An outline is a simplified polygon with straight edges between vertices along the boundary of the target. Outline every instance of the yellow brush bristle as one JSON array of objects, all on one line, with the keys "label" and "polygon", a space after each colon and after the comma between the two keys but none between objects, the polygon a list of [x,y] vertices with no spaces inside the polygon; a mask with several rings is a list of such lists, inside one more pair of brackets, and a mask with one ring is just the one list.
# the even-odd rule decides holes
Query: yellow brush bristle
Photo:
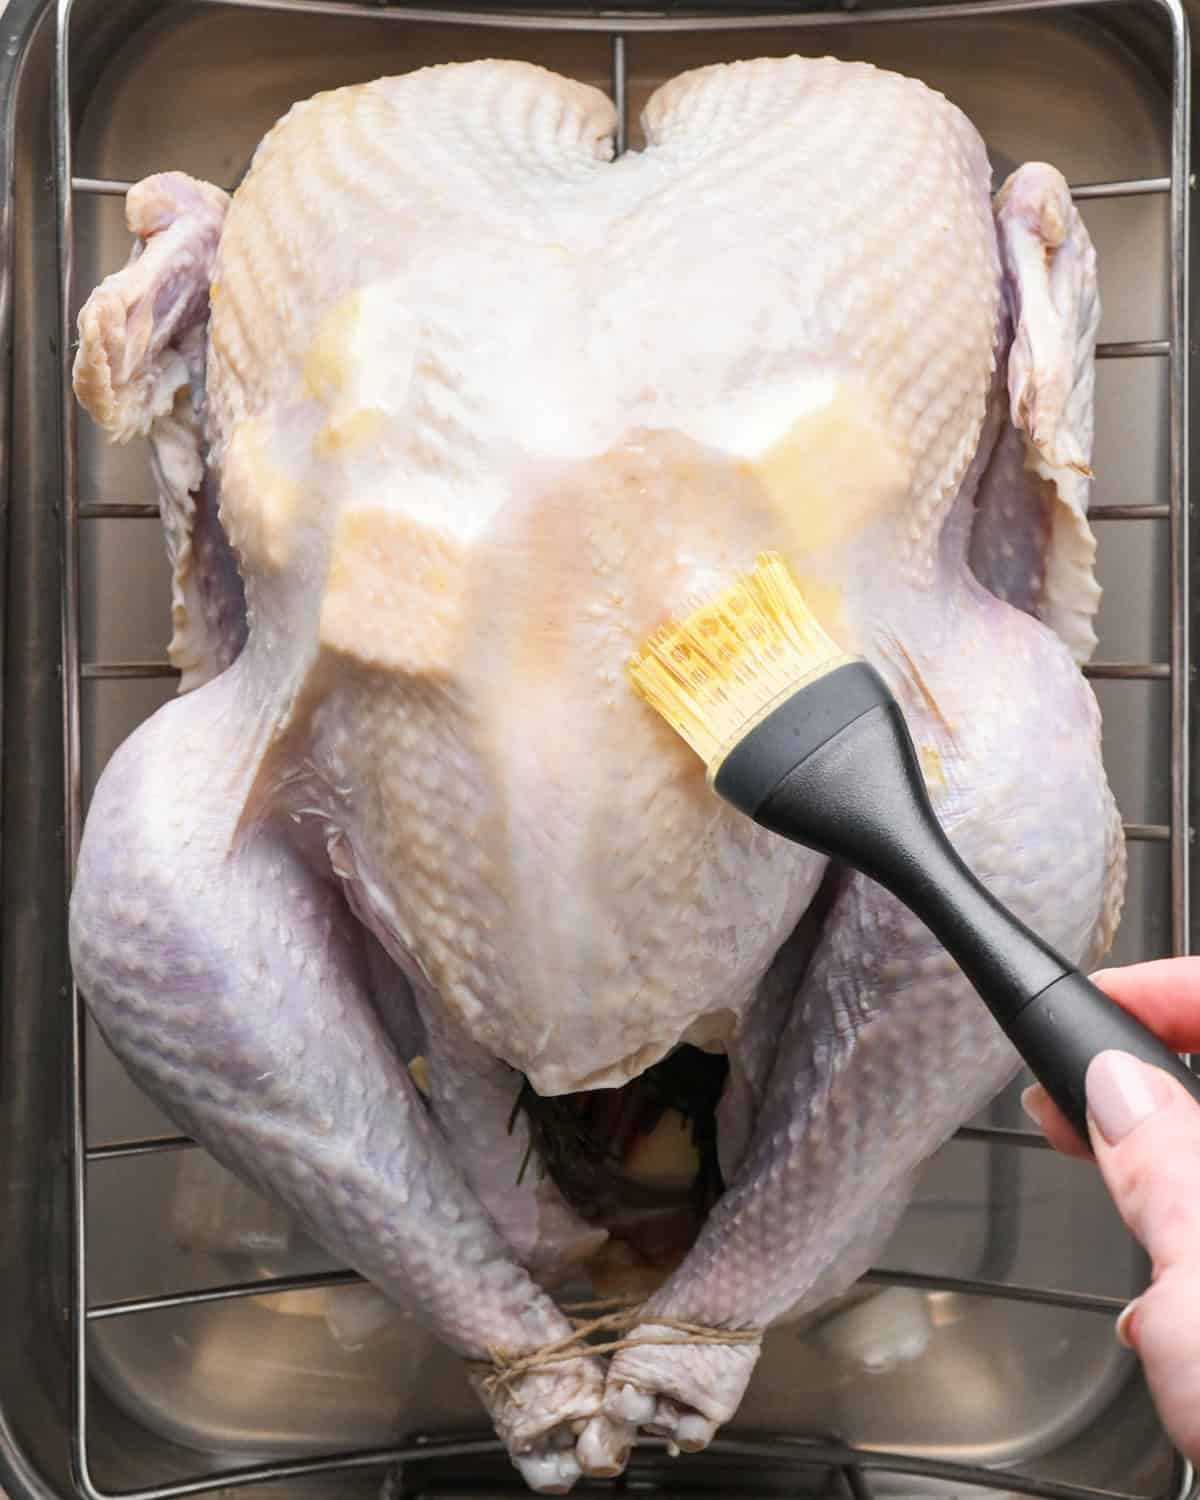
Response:
[{"label": "yellow brush bristle", "polygon": [[650,638],[629,664],[630,677],[637,692],[682,736],[714,773],[730,749],[783,700],[810,681],[853,659],[828,636],[812,613],[784,561],[775,553],[760,555],[754,569],[710,601],[700,604],[681,622],[666,626]]}]

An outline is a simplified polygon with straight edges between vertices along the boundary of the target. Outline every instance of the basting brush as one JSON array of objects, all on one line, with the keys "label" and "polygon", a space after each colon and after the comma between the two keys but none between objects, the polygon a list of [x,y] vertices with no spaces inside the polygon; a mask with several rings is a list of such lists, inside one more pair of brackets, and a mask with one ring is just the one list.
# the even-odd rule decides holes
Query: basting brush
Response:
[{"label": "basting brush", "polygon": [[918,916],[951,954],[1034,1074],[1087,1143],[1085,1076],[1092,1058],[1109,1049],[1123,1050],[1167,1072],[1200,1101],[1200,1081],[1177,1056],[1008,911],[971,872],[947,838],[933,809],[902,711],[883,680],[870,665],[840,649],[820,626],[781,557],[765,553],[753,572],[648,641],[629,664],[633,686],[706,763],[709,784],[719,796],[772,832],[842,861],[882,884]]}]

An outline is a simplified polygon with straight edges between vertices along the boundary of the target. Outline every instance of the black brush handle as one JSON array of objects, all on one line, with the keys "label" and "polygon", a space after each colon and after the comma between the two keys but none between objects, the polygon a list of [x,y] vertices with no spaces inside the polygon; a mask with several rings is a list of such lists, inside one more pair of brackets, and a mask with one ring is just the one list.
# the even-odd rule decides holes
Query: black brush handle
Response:
[{"label": "black brush handle", "polygon": [[1129,1053],[1175,1078],[1193,1098],[1200,1102],[1200,1080],[1173,1051],[1074,968],[1030,1000],[1004,1028],[1029,1067],[1083,1139],[1087,1143],[1085,1081],[1088,1066],[1096,1055],[1109,1049]]},{"label": "black brush handle", "polygon": [[1109,1049],[1125,1050],[1171,1074],[1200,1103],[1200,1079],[1169,1049],[998,902],[958,856],[934,813],[904,717],[882,680],[865,664],[855,663],[803,688],[745,738],[716,772],[713,788],[773,832],[842,860],[878,881],[921,918],[954,958],[1052,1099],[1087,1143],[1085,1076],[1092,1058]]}]

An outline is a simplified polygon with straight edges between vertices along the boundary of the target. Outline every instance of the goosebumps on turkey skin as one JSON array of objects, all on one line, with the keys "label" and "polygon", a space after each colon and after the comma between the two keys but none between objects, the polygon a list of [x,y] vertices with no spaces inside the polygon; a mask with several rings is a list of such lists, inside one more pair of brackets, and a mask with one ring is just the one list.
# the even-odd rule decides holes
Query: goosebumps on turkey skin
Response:
[{"label": "goosebumps on turkey skin", "polygon": [[[171,654],[184,691],[139,728],[108,763],[89,808],[71,907],[71,960],[96,1022],[134,1078],[183,1129],[460,1354],[498,1435],[531,1487],[552,1492],[620,1472],[640,1432],[699,1449],[737,1412],[766,1329],[840,1298],[880,1254],[923,1162],[1015,1071],[1015,1056],[962,975],[917,920],[873,884],[761,830],[713,797],[696,758],[626,683],[630,650],[770,551],[782,556],[829,635],[880,671],[906,714],[938,813],[959,851],[1002,900],[1076,964],[1093,965],[1109,945],[1122,899],[1124,846],[1100,756],[1099,711],[1078,667],[1094,646],[1094,541],[1087,521],[1098,300],[1094,251],[1062,175],[1040,162],[1019,167],[994,197],[984,142],[957,107],[919,82],[861,64],[790,56],[700,68],[664,83],[646,102],[640,147],[617,157],[614,104],[597,89],[518,61],[453,64],[325,93],[297,105],[266,135],[234,196],[174,171],[147,178],[126,199],[135,255],[94,290],[80,314],[75,390],[112,440],[149,439],[173,581]],[[586,1348],[555,1296],[582,1268],[641,1307],[616,1348]]]}]

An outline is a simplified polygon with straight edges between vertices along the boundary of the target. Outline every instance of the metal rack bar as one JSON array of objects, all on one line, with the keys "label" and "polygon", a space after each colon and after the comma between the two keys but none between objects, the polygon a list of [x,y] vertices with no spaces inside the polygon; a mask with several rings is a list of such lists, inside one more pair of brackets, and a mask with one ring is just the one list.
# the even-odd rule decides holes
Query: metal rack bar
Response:
[{"label": "metal rack bar", "polygon": [[114,1142],[88,1148],[85,1155],[88,1165],[97,1162],[153,1155],[183,1149],[196,1149],[196,1143],[189,1137],[181,1135],[165,1135],[156,1137],[147,1137],[119,1142]]},{"label": "metal rack bar", "polygon": [[1171,676],[1171,665],[1167,663],[1108,663],[1098,662],[1085,665],[1082,672],[1085,677],[1094,680],[1130,680],[1151,681],[1168,680]]},{"label": "metal rack bar", "polygon": [[1086,201],[1161,194],[1166,195],[1170,192],[1171,180],[1169,176],[1160,176],[1126,180],[1072,185],[1071,190],[1072,197],[1077,201]]},{"label": "metal rack bar", "polygon": [[[184,1149],[198,1149],[197,1143],[186,1135],[164,1135],[155,1137],[143,1137],[91,1146],[86,1153],[88,1163],[146,1156]],[[988,1126],[963,1126],[955,1134],[955,1139],[989,1145],[1001,1145],[1006,1147],[1049,1150],[1049,1144],[1041,1134],[1034,1131]]]},{"label": "metal rack bar", "polygon": [[232,1283],[217,1286],[139,1298],[123,1299],[92,1305],[87,1312],[87,1321],[98,1321],[144,1313],[239,1299],[252,1296],[263,1296],[349,1285],[362,1284],[363,1278],[353,1271],[330,1271],[328,1272]]},{"label": "metal rack bar", "polygon": [[81,504],[78,508],[78,515],[80,520],[120,519],[158,519],[160,512],[157,504],[148,503],[96,502]]},{"label": "metal rack bar", "polygon": [[944,1277],[879,1269],[868,1272],[863,1280],[871,1284],[908,1287],[925,1291],[953,1291],[960,1294],[995,1298],[1033,1304],[1059,1307],[1076,1311],[1097,1313],[1115,1317],[1121,1312],[1129,1299],[1116,1297],[1071,1292],[1051,1288],[1033,1287],[990,1280]]},{"label": "metal rack bar", "polygon": [[[789,1457],[807,1465],[824,1464],[836,1470],[913,1476],[964,1486],[1021,1493],[1039,1500],[1147,1500],[1144,1495],[1035,1478],[1007,1469],[995,1469],[886,1451],[857,1450],[841,1443],[779,1435],[755,1440],[717,1437],[708,1449],[715,1455],[777,1462]],[[177,1500],[214,1491],[314,1476],[415,1463],[435,1463],[466,1457],[504,1457],[503,1447],[495,1437],[428,1440],[418,1435],[405,1445],[347,1454],[298,1459],[225,1470],[169,1485],[112,1492],[111,1500]],[[1191,1466],[1180,1462],[1171,1492],[1183,1498],[1191,1493]],[[666,1452],[665,1440],[648,1438],[637,1443],[638,1452]],[[870,1496],[864,1479],[851,1493]]]},{"label": "metal rack bar", "polygon": [[[79,520],[130,519],[158,519],[160,514],[158,504],[151,502],[133,503],[131,502],[82,502],[78,508]],[[1169,519],[1170,507],[1164,504],[1115,505],[1092,506],[1088,513],[1088,520],[1094,522],[1143,521]]]},{"label": "metal rack bar", "polygon": [[167,662],[153,661],[98,661],[82,663],[80,669],[81,680],[171,679],[180,677],[179,671]]},{"label": "metal rack bar", "polygon": [[[553,29],[570,32],[669,34],[780,29],[835,29],[879,25],[895,25],[1090,8],[1121,2],[1117,0],[966,0],[874,10],[808,12],[803,10],[762,13],[699,15],[638,15],[592,14],[546,17],[532,12],[514,13],[411,6],[380,8],[335,0],[192,0],[196,4],[399,23],[423,22],[522,31]],[[1165,7],[1176,0],[1154,0]]]},{"label": "metal rack bar", "polygon": [[[1102,680],[1169,680],[1172,685],[1172,799],[1170,824],[1125,824],[1126,839],[1170,846],[1173,932],[1176,950],[1187,946],[1187,779],[1179,746],[1186,742],[1188,665],[1186,624],[1187,316],[1183,279],[1188,247],[1190,60],[1187,31],[1179,0],[1148,0],[1165,14],[1171,27],[1175,58],[1170,175],[1076,184],[1071,193],[1080,202],[1169,194],[1172,248],[1170,329],[1168,338],[1106,342],[1097,347],[1098,359],[1170,358],[1170,504],[1101,506],[1092,512],[1094,521],[1168,520],[1172,563],[1172,631],[1169,663],[1095,663],[1089,675]],[[354,1272],[337,1271],[87,1305],[86,1169],[90,1164],[192,1148],[189,1137],[166,1135],[86,1147],[84,1070],[86,1029],[79,995],[72,992],[71,1118],[72,1294],[77,1479],[86,1500],[173,1500],[241,1486],[384,1466],[504,1453],[494,1437],[435,1443],[418,1438],[403,1446],[244,1466],[135,1490],[108,1493],[98,1486],[89,1466],[87,1332],[90,1324],[146,1312],[356,1283]],[[620,121],[617,150],[627,148],[628,55],[631,39],[638,34],[906,24],[1086,8],[1113,0],[968,0],[886,10],[804,11],[700,16],[587,14],[571,17],[345,3],[341,0],[192,0],[192,4],[412,24],[423,22],[527,31],[558,29],[599,33],[611,38],[611,86]],[[83,680],[167,679],[177,675],[165,662],[81,662],[79,618],[79,520],[154,518],[156,504],[78,501],[75,412],[68,369],[62,379],[63,665],[67,881],[71,880],[81,827],[80,685]],[[871,1500],[870,1472],[1025,1493],[1046,1500],[1143,1500],[1093,1488],[905,1454],[863,1451],[821,1440],[777,1437],[755,1441],[721,1437],[711,1446],[719,1455],[829,1463],[854,1500]],[[72,347],[73,196],[119,197],[132,185],[122,179],[73,175],[70,97],[70,29],[74,0],[58,0],[54,85],[56,193],[58,206],[61,348]],[[1053,1288],[1014,1286],[998,1281],[877,1270],[868,1278],[877,1283],[992,1297],[1112,1316],[1121,1300]],[[992,1127],[963,1127],[957,1139],[1004,1148],[1049,1149],[1040,1134]],[[657,1452],[663,1445],[653,1440],[639,1446]]]},{"label": "metal rack bar", "polygon": [[1001,1145],[1008,1148],[1050,1150],[1049,1142],[1039,1132],[990,1126],[963,1126],[956,1131],[954,1139],[991,1145]]},{"label": "metal rack bar", "polygon": [[[80,673],[83,680],[171,679],[180,676],[178,669],[166,661],[98,660],[80,663]],[[1083,668],[1083,676],[1096,680],[1135,680],[1152,681],[1167,680],[1172,676],[1170,663],[1090,663]]]},{"label": "metal rack bar", "polygon": [[[1149,195],[1167,195],[1171,180],[1167,177],[1150,177],[1073,185],[1070,190],[1076,201],[1104,200]],[[627,38],[619,32],[612,36],[613,59],[612,66],[613,96],[620,122],[617,144],[618,153],[627,148],[623,132],[627,122],[627,105],[625,97],[625,71],[624,52]],[[96,196],[123,196],[134,186],[134,182],[121,179],[74,176],[71,184],[73,193]]]},{"label": "metal rack bar", "polygon": [[72,192],[88,195],[107,196],[124,196],[134,184],[133,182],[113,179],[76,176],[71,179]]},{"label": "metal rack bar", "polygon": [[615,33],[611,40],[611,90],[617,117],[617,130],[615,146],[617,156],[624,153],[627,148],[628,132],[627,51],[626,37],[620,33]]},{"label": "metal rack bar", "polygon": [[1123,830],[1127,842],[1156,843],[1172,843],[1172,831],[1170,825],[1160,824],[1124,823]]},{"label": "metal rack bar", "polygon": [[1170,519],[1170,506],[1164,504],[1114,505],[1091,506],[1087,518],[1092,522],[1140,521]]},{"label": "metal rack bar", "polygon": [[1190,743],[1190,643],[1188,623],[1190,600],[1189,512],[1189,419],[1191,334],[1187,276],[1190,265],[1191,123],[1192,119],[1190,30],[1180,0],[1159,0],[1171,29],[1173,50],[1170,213],[1169,326],[1172,355],[1169,372],[1169,391],[1170,613],[1172,682],[1171,721],[1171,825],[1177,834],[1171,848],[1170,883],[1173,951],[1184,954],[1189,948],[1190,896],[1189,844],[1191,835],[1190,784],[1187,747]]},{"label": "metal rack bar", "polygon": [[[81,829],[82,785],[81,781],[79,559],[76,418],[68,359],[63,358],[60,389],[62,446],[62,655],[64,755],[65,877],[69,892],[78,854]],[[88,1452],[88,1387],[85,1308],[87,1304],[86,1141],[86,1092],[85,1087],[86,1023],[78,987],[71,981],[70,1100],[71,1265],[70,1278],[73,1345],[72,1391],[79,1486],[86,1494],[93,1490]],[[55,175],[59,266],[59,350],[72,349],[71,313],[74,245],[72,178],[72,139],[69,59],[71,0],[57,0],[55,61],[53,77]]]},{"label": "metal rack bar", "polygon": [[[1008,1470],[986,1469],[979,1466],[908,1456],[894,1453],[861,1451],[854,1454],[854,1461],[865,1471],[896,1475],[906,1475],[938,1480],[944,1483],[1021,1493],[1042,1500],[1135,1500],[1132,1496],[1119,1492],[1036,1478]],[[1175,1493],[1186,1494],[1186,1471],[1181,1464]]]},{"label": "metal rack bar", "polygon": [[[122,680],[134,678],[171,678],[180,676],[178,670],[165,661],[99,660],[80,664],[82,680]],[[1167,680],[1172,675],[1169,663],[1091,663],[1082,668],[1084,676],[1096,680]]]},{"label": "metal rack bar", "polygon": [[1149,339],[1098,343],[1095,352],[1097,360],[1154,358],[1167,357],[1171,352],[1171,342],[1167,339]]},{"label": "metal rack bar", "polygon": [[[87,1320],[92,1322],[245,1298],[360,1284],[364,1279],[352,1271],[333,1271],[239,1282],[95,1304],[87,1310]],[[926,1291],[947,1292],[1065,1308],[1069,1310],[1116,1316],[1128,1299],[974,1278],[895,1271],[882,1268],[868,1272],[863,1281],[875,1285],[909,1287]]]}]

